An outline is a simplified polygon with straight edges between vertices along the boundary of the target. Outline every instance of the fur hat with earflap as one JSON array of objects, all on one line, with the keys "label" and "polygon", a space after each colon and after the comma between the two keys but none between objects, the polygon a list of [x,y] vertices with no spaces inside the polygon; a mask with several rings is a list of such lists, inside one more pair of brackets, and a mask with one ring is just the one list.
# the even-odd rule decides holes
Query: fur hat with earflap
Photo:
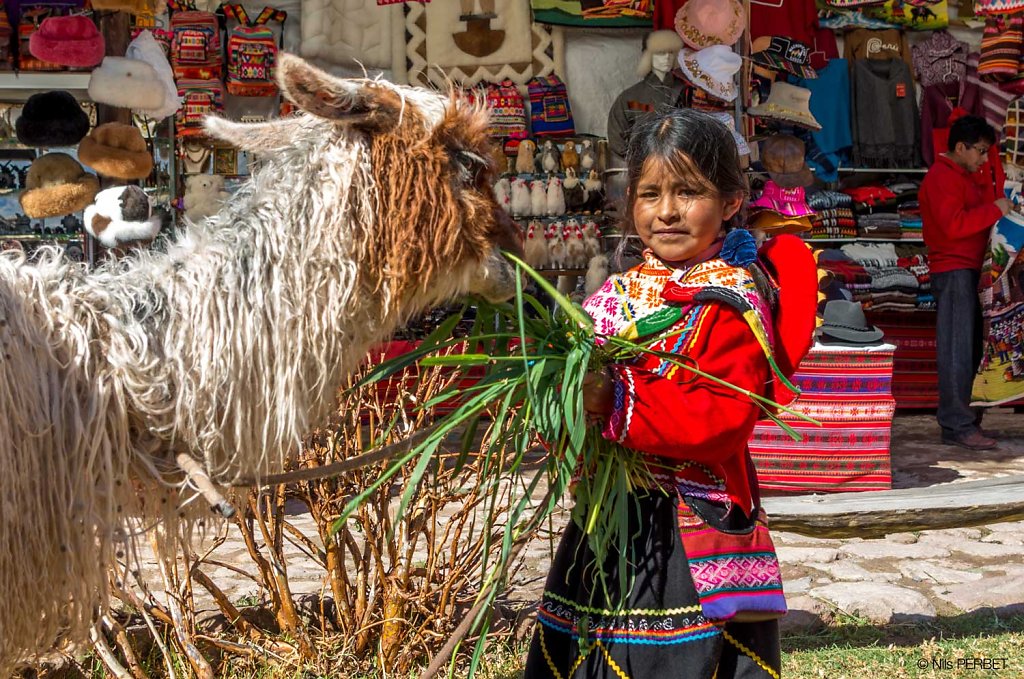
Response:
[{"label": "fur hat with earflap", "polygon": [[672,53],[674,57],[683,48],[684,44],[680,36],[674,30],[657,30],[649,34],[645,40],[643,52],[637,70],[638,77],[644,78],[651,72],[653,55],[661,53]]},{"label": "fur hat with earflap", "polygon": [[161,228],[161,220],[159,215],[154,214],[148,197],[142,189],[136,186],[118,186],[101,191],[96,195],[94,203],[84,210],[84,228],[106,248],[112,248],[139,241],[149,241],[157,236]]},{"label": "fur hat with earflap", "polygon": [[99,181],[94,175],[87,173],[75,159],[65,153],[48,153],[38,157],[31,165],[26,176],[25,189],[19,196],[19,201],[24,214],[31,218],[59,217],[82,210],[91,202],[99,189]]},{"label": "fur hat with earflap", "polygon": [[80,142],[77,156],[86,165],[94,169],[101,175],[123,180],[134,180],[147,178],[153,169],[153,159],[139,129],[135,126],[116,122],[109,122],[98,126]]}]

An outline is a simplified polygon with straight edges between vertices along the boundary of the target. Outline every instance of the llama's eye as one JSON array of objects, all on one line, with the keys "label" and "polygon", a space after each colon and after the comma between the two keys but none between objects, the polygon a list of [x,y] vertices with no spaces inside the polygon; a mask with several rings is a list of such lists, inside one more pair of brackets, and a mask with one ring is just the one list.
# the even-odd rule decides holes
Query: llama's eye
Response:
[{"label": "llama's eye", "polygon": [[454,153],[454,158],[459,168],[459,177],[462,183],[466,185],[478,185],[482,179],[489,166],[489,161],[481,156],[472,152],[464,150],[459,150]]}]

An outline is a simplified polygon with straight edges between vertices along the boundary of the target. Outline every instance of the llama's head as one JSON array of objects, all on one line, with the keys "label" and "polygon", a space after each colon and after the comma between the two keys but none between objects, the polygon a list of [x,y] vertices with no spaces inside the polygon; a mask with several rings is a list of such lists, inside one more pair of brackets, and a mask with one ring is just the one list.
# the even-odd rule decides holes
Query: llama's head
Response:
[{"label": "llama's head", "polygon": [[522,254],[518,227],[498,204],[493,188],[496,177],[486,109],[459,97],[367,79],[346,79],[332,76],[289,54],[280,54],[277,61],[278,81],[283,93],[303,114],[266,123],[244,124],[208,117],[206,126],[211,135],[262,157],[269,173],[271,163],[287,186],[271,187],[285,219],[305,222],[294,227],[311,231],[317,240],[351,243],[350,254],[357,259],[361,285],[385,291],[385,303],[398,312],[407,312],[460,294],[475,293],[496,302],[514,293],[515,270],[501,254],[502,249]]}]

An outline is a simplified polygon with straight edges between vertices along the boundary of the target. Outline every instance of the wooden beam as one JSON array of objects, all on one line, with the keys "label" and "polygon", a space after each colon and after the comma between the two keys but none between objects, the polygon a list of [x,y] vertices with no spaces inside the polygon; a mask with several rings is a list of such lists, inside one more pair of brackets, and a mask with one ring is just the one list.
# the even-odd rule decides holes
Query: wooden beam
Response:
[{"label": "wooden beam", "polygon": [[887,491],[810,495],[763,498],[763,504],[768,514],[770,528],[820,538],[876,538],[892,533],[976,526],[1000,522],[1024,520],[1024,475],[1013,476],[935,486]]}]

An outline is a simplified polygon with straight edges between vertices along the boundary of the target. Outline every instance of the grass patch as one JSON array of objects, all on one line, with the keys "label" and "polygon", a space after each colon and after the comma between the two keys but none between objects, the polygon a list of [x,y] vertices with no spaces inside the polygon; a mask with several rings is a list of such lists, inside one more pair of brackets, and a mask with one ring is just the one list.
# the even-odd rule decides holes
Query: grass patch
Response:
[{"label": "grass patch", "polygon": [[[879,626],[847,616],[813,634],[787,636],[782,639],[783,657],[783,676],[789,679],[862,679],[869,676],[879,679],[970,677],[1024,677],[1024,615],[997,616],[992,610],[924,621],[900,622]],[[986,668],[981,663],[982,659],[993,660],[993,665]]]}]

